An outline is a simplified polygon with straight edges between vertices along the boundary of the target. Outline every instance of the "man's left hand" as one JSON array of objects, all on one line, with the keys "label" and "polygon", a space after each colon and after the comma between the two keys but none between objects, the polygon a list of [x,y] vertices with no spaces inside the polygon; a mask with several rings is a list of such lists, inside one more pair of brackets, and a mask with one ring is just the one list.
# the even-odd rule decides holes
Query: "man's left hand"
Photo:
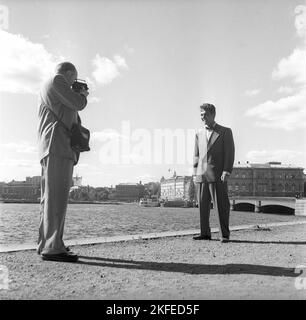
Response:
[{"label": "man's left hand", "polygon": [[222,183],[223,182],[227,182],[228,178],[229,178],[230,174],[229,172],[223,171],[221,178]]}]

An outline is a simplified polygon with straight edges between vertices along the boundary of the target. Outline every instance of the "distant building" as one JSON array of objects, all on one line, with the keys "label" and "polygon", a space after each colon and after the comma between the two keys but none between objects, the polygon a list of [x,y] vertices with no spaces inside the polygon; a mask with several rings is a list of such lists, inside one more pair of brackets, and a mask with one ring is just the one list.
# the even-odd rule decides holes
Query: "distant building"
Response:
[{"label": "distant building", "polygon": [[116,198],[116,188],[113,188],[113,186],[109,187],[111,188],[107,188],[108,192],[109,192],[108,197],[109,200],[115,200]]},{"label": "distant building", "polygon": [[144,196],[149,197],[155,196],[159,197],[160,195],[160,183],[158,182],[149,182],[144,184],[145,190],[146,195]]},{"label": "distant building", "polygon": [[40,186],[41,180],[41,176],[35,176],[31,177],[26,177],[26,183],[31,184],[36,186]]},{"label": "distant building", "polygon": [[116,200],[129,202],[138,201],[143,196],[144,192],[144,185],[140,183],[121,183],[117,185],[116,184],[115,193],[115,198]]},{"label": "distant building", "polygon": [[162,178],[161,180],[160,187],[160,198],[164,200],[189,200],[189,192],[190,184],[192,180],[192,176],[176,176],[176,175],[172,177],[167,179]]},{"label": "distant building", "polygon": [[72,186],[75,187],[81,187],[82,185],[82,177],[79,177],[77,174],[76,176],[72,178]]},{"label": "distant building", "polygon": [[[298,194],[301,196],[305,195],[306,189],[306,177],[303,173],[304,168],[295,166],[281,164],[281,162],[269,162],[262,164],[254,164],[248,163],[244,165],[239,164],[234,166],[233,170],[228,182],[228,186],[229,196],[257,196],[278,197],[295,196]],[[178,199],[189,199],[189,190],[192,177],[190,176],[174,176],[168,179],[162,178],[161,181],[161,193],[160,198],[163,199],[173,200]]]},{"label": "distant building", "polygon": [[40,179],[38,179],[38,175],[34,177],[28,177],[27,176],[26,181],[18,181],[12,180],[11,182],[7,183],[0,183],[0,198],[4,200],[23,200],[36,202],[40,196]]},{"label": "distant building", "polygon": [[6,182],[0,182],[0,199],[4,198],[3,197],[2,195],[3,195],[5,188],[7,184]]},{"label": "distant building", "polygon": [[281,164],[281,162],[270,162],[262,164],[255,164],[248,163],[244,166],[239,164],[234,166],[233,170],[228,182],[229,196],[258,196],[279,197],[294,196],[298,194],[302,196],[304,192],[303,168],[295,166]]}]

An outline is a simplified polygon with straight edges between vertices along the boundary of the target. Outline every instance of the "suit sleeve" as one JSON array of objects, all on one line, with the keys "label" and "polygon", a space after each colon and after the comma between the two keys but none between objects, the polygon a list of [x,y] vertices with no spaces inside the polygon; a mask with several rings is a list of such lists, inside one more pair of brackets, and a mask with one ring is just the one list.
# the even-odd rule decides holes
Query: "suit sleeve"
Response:
[{"label": "suit sleeve", "polygon": [[196,133],[195,138],[194,154],[193,161],[193,174],[195,175],[197,170],[199,159],[199,149],[198,140],[198,136]]},{"label": "suit sleeve", "polygon": [[87,101],[86,97],[77,93],[73,91],[63,77],[59,75],[56,75],[53,80],[53,88],[57,96],[62,103],[69,108],[74,110],[79,111],[85,108]]},{"label": "suit sleeve", "polygon": [[235,149],[233,137],[232,130],[228,128],[225,132],[224,141],[224,166],[223,171],[227,171],[227,172],[231,173],[233,168],[235,153]]}]

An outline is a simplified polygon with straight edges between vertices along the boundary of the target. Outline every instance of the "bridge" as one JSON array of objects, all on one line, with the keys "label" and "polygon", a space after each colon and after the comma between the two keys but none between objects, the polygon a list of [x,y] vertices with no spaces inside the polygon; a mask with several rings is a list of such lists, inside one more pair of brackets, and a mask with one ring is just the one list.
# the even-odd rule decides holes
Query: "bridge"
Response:
[{"label": "bridge", "polygon": [[294,197],[274,197],[252,196],[230,196],[231,210],[236,210],[240,207],[245,206],[250,208],[254,210],[254,212],[261,212],[267,208],[273,206],[280,209],[288,209],[293,211],[295,215],[306,215],[306,199],[297,199]]}]

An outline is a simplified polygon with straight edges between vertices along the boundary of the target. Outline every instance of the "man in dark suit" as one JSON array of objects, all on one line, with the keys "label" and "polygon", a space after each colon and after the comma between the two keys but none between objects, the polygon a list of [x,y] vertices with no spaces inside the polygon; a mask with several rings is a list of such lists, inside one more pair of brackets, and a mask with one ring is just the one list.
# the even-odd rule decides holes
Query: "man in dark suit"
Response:
[{"label": "man in dark suit", "polygon": [[214,208],[218,214],[221,237],[221,242],[228,242],[230,237],[229,222],[230,205],[228,196],[227,181],[232,171],[234,160],[234,156],[235,150],[232,132],[230,128],[223,127],[215,122],[215,117],[216,113],[215,106],[211,104],[206,103],[200,106],[201,114],[201,118],[205,126],[197,132],[195,139],[194,160],[194,174],[196,177],[195,182],[197,183],[198,199],[200,215],[200,220],[201,234],[194,237],[194,240],[211,240],[211,232],[209,222],[210,209],[212,200]]}]

